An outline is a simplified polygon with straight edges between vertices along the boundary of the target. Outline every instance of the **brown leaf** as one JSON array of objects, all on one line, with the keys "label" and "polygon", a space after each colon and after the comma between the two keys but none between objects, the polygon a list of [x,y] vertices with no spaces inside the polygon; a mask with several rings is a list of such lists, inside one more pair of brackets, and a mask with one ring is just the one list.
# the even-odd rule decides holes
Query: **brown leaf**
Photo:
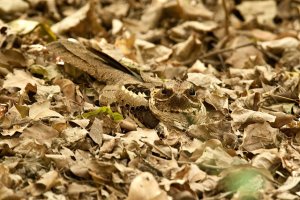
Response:
[{"label": "brown leaf", "polygon": [[20,93],[24,92],[25,88],[28,85],[26,84],[36,85],[40,85],[40,81],[35,78],[32,77],[31,74],[24,72],[26,71],[21,70],[17,70],[15,69],[13,73],[11,73],[6,76],[6,80],[4,81],[3,86],[5,88],[17,88],[21,89]]},{"label": "brown leaf", "polygon": [[7,14],[13,14],[17,12],[22,12],[26,11],[29,7],[28,3],[27,2],[22,0],[18,0],[10,2],[4,1],[6,0],[1,0],[0,3],[0,8],[1,12],[3,12]]},{"label": "brown leaf", "polygon": [[243,124],[247,123],[264,122],[275,122],[276,118],[275,116],[262,112],[250,110],[244,108],[239,105],[235,105],[233,106],[232,107],[232,111],[231,116],[233,120],[232,123],[234,128],[235,127],[239,127]]},{"label": "brown leaf", "polygon": [[87,185],[80,184],[76,183],[71,183],[68,187],[68,193],[72,195],[78,195],[77,197],[79,198],[79,196],[81,193],[88,193],[86,194],[90,193],[98,191],[97,190],[97,189],[91,186]]},{"label": "brown leaf", "polygon": [[277,149],[259,149],[261,150],[254,151],[254,153],[258,153],[252,160],[252,166],[259,168],[263,168],[271,171],[275,170],[275,169],[280,163],[280,158],[279,153]]},{"label": "brown leaf", "polygon": [[100,25],[99,20],[96,13],[96,8],[97,6],[96,1],[89,1],[86,5],[82,7],[74,13],[73,14],[68,16],[61,21],[51,26],[51,30],[55,33],[57,34],[61,34],[70,31],[72,31],[78,35],[85,36],[83,35],[91,34],[95,34],[101,30],[102,28]]},{"label": "brown leaf", "polygon": [[29,114],[29,118],[34,119],[32,120],[37,120],[48,117],[57,117],[59,118],[63,116],[57,112],[50,109],[50,103],[49,101],[45,101],[43,102],[39,102],[35,103],[30,107]]},{"label": "brown leaf", "polygon": [[192,32],[201,32],[199,33],[206,32],[210,32],[217,28],[218,24],[213,21],[205,21],[201,22],[197,21],[187,21],[175,27],[170,30],[170,37],[175,38],[182,38],[186,39]]},{"label": "brown leaf", "polygon": [[143,172],[134,178],[130,186],[127,200],[137,200],[141,199],[150,200],[167,200],[168,198],[167,193],[160,189],[158,184],[154,177],[151,173],[147,172]]},{"label": "brown leaf", "polygon": [[213,12],[212,12],[205,7],[206,6],[201,3],[203,2],[198,2],[196,3],[198,4],[194,5],[189,1],[182,0],[178,0],[177,2],[179,7],[181,10],[183,15],[189,18],[195,18],[199,17],[203,18],[210,19],[213,17]]},{"label": "brown leaf", "polygon": [[280,148],[280,155],[282,164],[285,169],[292,173],[298,171],[300,167],[300,151],[299,146],[295,146],[290,144],[286,141],[284,142],[282,142]]},{"label": "brown leaf", "polygon": [[[195,161],[196,164],[202,166],[202,168],[207,170],[212,169],[210,170],[225,169],[230,167],[233,165],[241,164],[245,164],[245,161],[240,159],[237,157],[231,156],[223,147],[219,146],[206,146],[202,145],[204,146],[203,151],[199,158]],[[196,155],[197,152],[195,150],[194,154]]]},{"label": "brown leaf", "polygon": [[69,127],[65,129],[64,129],[62,133],[62,137],[70,144],[71,144],[80,140],[84,138],[85,138],[88,133],[89,132],[85,129],[82,129],[78,127],[73,127],[75,128]]},{"label": "brown leaf", "polygon": [[283,192],[288,191],[298,186],[299,186],[300,181],[300,177],[297,176],[295,177],[290,176],[285,182],[285,183],[278,188],[277,191],[278,192],[282,193]]},{"label": "brown leaf", "polygon": [[279,138],[279,130],[276,128],[272,128],[269,123],[265,122],[263,123],[257,123],[249,125],[245,128],[243,142],[241,146],[244,149],[250,152],[252,152],[259,149],[268,149],[278,147],[279,143],[278,136]]},{"label": "brown leaf", "polygon": [[245,20],[249,21],[254,19],[256,18],[257,19],[259,23],[265,24],[272,25],[272,21],[275,16],[277,12],[276,6],[276,2],[272,0],[267,0],[265,1],[247,1],[243,2],[237,6],[237,8],[241,13],[244,16]]},{"label": "brown leaf", "polygon": [[58,172],[54,171],[50,171],[42,175],[41,179],[40,179],[34,184],[32,186],[30,190],[32,195],[37,196],[44,193],[45,192],[49,190],[53,187],[59,183],[59,176]]},{"label": "brown leaf", "polygon": [[[246,65],[249,60],[254,57],[262,58],[263,56],[261,52],[255,47],[251,45],[244,47],[236,50],[231,53],[230,57],[228,57],[225,62],[231,65],[236,68],[246,68]],[[238,36],[240,37],[235,37],[231,42],[230,48],[234,48],[251,42],[251,39],[244,36]]]},{"label": "brown leaf", "polygon": [[202,52],[202,44],[200,40],[194,35],[190,35],[190,36],[186,41],[176,44],[173,48],[174,53],[173,56],[174,59],[184,64],[190,64],[196,61],[199,56]]},{"label": "brown leaf", "polygon": [[1,183],[0,184],[0,198],[1,200],[12,199],[19,199],[19,198],[15,196],[14,190],[6,187],[6,186]]},{"label": "brown leaf", "polygon": [[156,45],[152,43],[140,39],[136,39],[138,40],[135,40],[135,46],[138,52],[139,57],[143,63],[148,63],[150,64],[154,62],[162,62],[168,60],[172,53],[173,52],[172,49],[166,47],[162,45]]},{"label": "brown leaf", "polygon": [[[11,106],[13,107],[9,108],[4,117],[1,121],[1,127],[5,129],[4,132],[4,134],[2,133],[4,135],[12,135],[15,133],[12,131],[7,130],[13,126],[13,125],[18,124],[21,120],[22,122],[22,117],[19,111],[16,107],[17,106]],[[13,129],[17,129],[22,127],[16,127]]]},{"label": "brown leaf", "polygon": [[267,50],[271,50],[271,51],[276,53],[277,52],[282,52],[287,49],[297,48],[298,47],[300,42],[299,41],[298,39],[291,37],[286,37],[279,39],[270,41],[262,42],[260,44],[263,48]]},{"label": "brown leaf", "polygon": [[[26,65],[26,60],[24,56],[20,51],[13,49],[8,49],[0,51],[0,56],[1,60],[0,62],[2,67],[6,69],[8,70],[6,72],[12,71],[13,68],[18,67],[25,67]],[[5,75],[7,75],[6,73]]]},{"label": "brown leaf", "polygon": [[24,130],[21,136],[22,137],[35,139],[37,141],[41,144],[45,144],[49,147],[50,147],[53,139],[57,137],[59,133],[53,128],[46,125],[42,123],[38,122],[39,123],[34,123],[31,127],[24,129]]},{"label": "brown leaf", "polygon": [[141,18],[141,26],[143,31],[145,32],[156,27],[159,23],[162,16],[162,13],[163,5],[161,2],[157,1],[152,5],[152,6],[147,8]]},{"label": "brown leaf", "polygon": [[76,87],[74,83],[71,80],[67,79],[57,79],[59,80],[55,80],[54,83],[55,84],[59,85],[60,88],[66,98],[70,101],[75,101],[75,87]]},{"label": "brown leaf", "polygon": [[102,145],[103,138],[102,133],[103,135],[103,121],[98,119],[99,118],[95,118],[95,119],[88,134],[91,137],[94,142],[100,146]]}]

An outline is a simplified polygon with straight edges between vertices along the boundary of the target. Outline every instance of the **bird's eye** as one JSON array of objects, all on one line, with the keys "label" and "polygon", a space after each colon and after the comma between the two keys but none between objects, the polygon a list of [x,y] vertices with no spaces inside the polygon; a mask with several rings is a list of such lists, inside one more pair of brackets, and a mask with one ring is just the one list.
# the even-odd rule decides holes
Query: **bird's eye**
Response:
[{"label": "bird's eye", "polygon": [[161,94],[166,95],[170,95],[171,93],[172,92],[168,89],[164,88],[161,90]]},{"label": "bird's eye", "polygon": [[188,92],[189,95],[191,96],[195,96],[196,94],[196,92],[194,88],[190,88]]}]

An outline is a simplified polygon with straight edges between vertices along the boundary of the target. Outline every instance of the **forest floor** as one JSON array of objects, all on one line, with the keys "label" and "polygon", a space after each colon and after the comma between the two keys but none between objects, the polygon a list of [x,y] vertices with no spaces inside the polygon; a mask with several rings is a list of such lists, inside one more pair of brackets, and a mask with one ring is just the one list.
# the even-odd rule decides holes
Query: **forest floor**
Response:
[{"label": "forest floor", "polygon": [[[300,43],[300,0],[265,0],[261,1],[245,0],[72,0],[0,0],[0,200],[23,199],[53,199],[57,200],[74,199],[181,200],[204,199],[276,199],[289,200],[300,199]],[[125,91],[133,96],[136,89],[146,103],[143,109],[132,108],[136,102],[129,102],[126,107],[120,100],[127,95],[107,96],[107,103],[101,103],[109,87],[118,92],[127,85],[124,77],[142,79],[140,87],[129,85],[133,92]],[[139,116],[155,116],[143,122],[134,117]],[[141,94],[141,87],[145,87],[150,94]],[[177,107],[177,112],[166,112],[172,108]],[[100,78],[107,70],[109,75],[103,76],[105,81]],[[185,112],[192,107],[193,112]]]}]

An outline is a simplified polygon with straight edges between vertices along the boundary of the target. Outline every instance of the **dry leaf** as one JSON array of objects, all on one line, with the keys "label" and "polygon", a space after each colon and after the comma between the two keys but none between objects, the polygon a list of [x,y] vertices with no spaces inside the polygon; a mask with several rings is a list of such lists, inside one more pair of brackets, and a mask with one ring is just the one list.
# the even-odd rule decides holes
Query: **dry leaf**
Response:
[{"label": "dry leaf", "polygon": [[252,166],[259,168],[265,168],[263,169],[273,170],[277,167],[280,162],[280,159],[279,154],[277,149],[261,149],[253,152],[258,154],[253,158],[252,162]]},{"label": "dry leaf", "polygon": [[257,123],[249,125],[245,128],[243,142],[241,146],[244,149],[250,152],[252,152],[259,149],[268,149],[277,147],[279,143],[278,136],[279,138],[279,130],[275,128],[272,128],[269,123],[265,122],[263,123]]},{"label": "dry leaf", "polygon": [[163,8],[163,4],[158,1],[152,5],[152,6],[146,9],[142,17],[141,18],[141,26],[143,31],[145,32],[156,27],[159,23],[162,15]]},{"label": "dry leaf", "polygon": [[7,14],[13,14],[17,12],[22,12],[26,11],[29,7],[28,3],[27,2],[22,0],[8,1],[4,0],[0,0],[0,8],[1,12],[3,12]]},{"label": "dry leaf", "polygon": [[159,138],[155,130],[148,129],[142,129],[138,128],[137,131],[131,131],[127,133],[125,137],[124,137],[121,139],[125,141],[124,142],[128,144],[132,142],[136,142],[141,145],[143,145],[143,142],[147,142],[151,144],[155,144],[153,143],[157,140],[159,140]]},{"label": "dry leaf", "polygon": [[101,121],[97,118],[95,118],[95,119],[88,134],[92,139],[94,142],[100,146],[102,145],[103,135],[102,137],[103,131],[103,121]]},{"label": "dry leaf", "polygon": [[85,137],[88,133],[89,132],[85,129],[83,129],[76,127],[72,128],[70,127],[63,130],[62,135],[62,136],[67,142],[71,144],[72,143],[76,142],[84,138],[85,138]]},{"label": "dry leaf", "polygon": [[182,0],[178,0],[177,2],[180,9],[184,16],[192,18],[200,17],[204,18],[208,18],[209,19],[213,17],[213,12],[212,12],[205,7],[202,3],[203,2],[198,2],[197,1],[196,6],[194,2],[192,3],[189,1]]},{"label": "dry leaf", "polygon": [[265,113],[257,111],[249,110],[244,108],[239,105],[234,105],[236,106],[232,107],[232,111],[231,116],[233,120],[233,125],[234,127],[238,127],[243,124],[248,123],[263,122],[267,121],[268,122],[275,122],[276,118],[275,116]]},{"label": "dry leaf", "polygon": [[72,30],[78,34],[79,35],[85,35],[93,33],[95,34],[103,28],[100,25],[99,20],[96,15],[96,9],[97,5],[96,5],[95,1],[90,1],[90,3],[88,3],[84,6],[71,15],[65,18],[61,21],[51,26],[51,30],[55,33],[57,34],[61,34]]},{"label": "dry leaf", "polygon": [[36,120],[37,120],[48,117],[57,117],[59,118],[63,116],[57,112],[50,109],[50,103],[49,101],[45,101],[43,102],[39,102],[35,103],[30,107],[29,114],[29,118]]},{"label": "dry leaf", "polygon": [[[5,2],[0,0],[0,178],[0,199],[116,199],[182,200],[189,199],[299,199],[300,149],[300,108],[299,103],[300,93],[299,6],[296,0],[277,1],[273,0],[256,1],[190,0],[117,1],[77,0],[18,0]],[[187,106],[200,104],[203,112],[199,120],[182,130],[183,122],[177,119],[175,127],[162,124],[168,119],[172,120],[179,113],[186,122],[192,121],[192,116]],[[164,111],[154,117],[152,103],[158,104],[177,96],[173,112],[168,109],[168,103],[161,106]],[[191,87],[180,91],[184,98],[166,84],[185,81],[192,83]],[[133,93],[141,93],[140,98],[133,98]],[[124,92],[126,88],[133,92]]]},{"label": "dry leaf", "polygon": [[68,193],[72,195],[80,195],[80,193],[91,193],[97,191],[97,189],[93,187],[88,185],[84,185],[76,183],[73,183],[68,186]]},{"label": "dry leaf", "polygon": [[191,35],[186,41],[176,44],[173,48],[174,53],[173,55],[174,59],[185,64],[189,64],[195,62],[199,56],[202,52],[201,45],[202,47],[202,44],[200,40],[194,35]]},{"label": "dry leaf", "polygon": [[213,21],[205,21],[201,22],[195,21],[187,21],[171,29],[170,32],[172,38],[187,38],[193,31],[200,32],[208,32],[212,31],[217,28],[218,24]]},{"label": "dry leaf", "polygon": [[2,74],[5,75],[9,74],[12,69],[16,67],[20,68],[24,68],[26,65],[26,60],[22,52],[19,51],[15,49],[4,49],[0,51],[0,55],[1,61],[0,60],[2,70]]},{"label": "dry leaf", "polygon": [[33,186],[32,184],[31,193],[32,195],[37,196],[44,193],[45,192],[49,190],[57,184],[59,183],[59,176],[58,172],[54,171],[50,171],[42,175],[41,179],[37,181]]},{"label": "dry leaf", "polygon": [[[226,59],[226,62],[234,67],[239,68],[246,68],[246,65],[248,61],[252,58],[261,57],[263,57],[262,53],[255,47],[251,45],[250,45],[242,48],[240,48],[232,52],[231,56]],[[232,48],[235,48],[236,46],[240,46],[251,42],[253,41],[249,40],[251,39],[244,36],[239,36],[241,37],[235,37],[232,42],[231,45]]]},{"label": "dry leaf", "polygon": [[30,20],[26,20],[20,19],[19,20],[15,20],[9,23],[9,25],[12,30],[13,31],[18,34],[24,34],[24,35],[29,33],[35,29],[39,24],[39,22]]},{"label": "dry leaf", "polygon": [[22,70],[14,70],[14,72],[7,75],[6,78],[6,79],[3,84],[3,88],[18,88],[22,90],[19,92],[23,93],[25,89],[25,88],[28,84],[35,85],[40,85],[41,82],[34,78],[28,73]]},{"label": "dry leaf", "polygon": [[10,199],[14,199],[14,198],[18,199],[17,195],[16,197],[14,191],[15,190],[8,188],[1,183],[0,184],[0,198],[1,200]]},{"label": "dry leaf", "polygon": [[30,127],[26,127],[28,128],[24,129],[22,134],[21,137],[30,138],[34,139],[40,143],[41,144],[46,144],[49,148],[51,145],[51,143],[53,139],[57,137],[59,133],[54,128],[47,126],[44,124],[37,122],[39,123],[35,123]]},{"label": "dry leaf", "polygon": [[130,186],[127,200],[137,200],[141,199],[150,200],[168,200],[168,195],[167,197],[167,193],[160,189],[158,184],[154,177],[151,173],[147,172],[143,172],[133,179],[133,180]]},{"label": "dry leaf", "polygon": [[247,21],[254,20],[252,19],[257,19],[259,23],[264,24],[272,24],[272,21],[273,19],[276,15],[277,11],[276,6],[276,2],[273,0],[267,0],[265,1],[245,1],[238,5],[237,8],[241,13]]},{"label": "dry leaf", "polygon": [[285,37],[280,39],[269,41],[259,43],[263,48],[267,50],[271,50],[275,52],[282,52],[287,49],[291,49],[296,48],[298,47],[300,43],[298,39],[291,37]]},{"label": "dry leaf", "polygon": [[136,39],[138,40],[135,40],[135,46],[138,52],[139,57],[141,60],[141,62],[151,64],[155,62],[162,62],[168,60],[172,53],[172,50],[164,46],[160,45],[156,45],[152,43],[140,39]]},{"label": "dry leaf", "polygon": [[197,86],[199,86],[205,88],[213,87],[215,85],[223,83],[220,80],[214,76],[209,74],[195,73],[188,73],[187,76],[188,76],[187,80],[190,82],[191,82]]}]

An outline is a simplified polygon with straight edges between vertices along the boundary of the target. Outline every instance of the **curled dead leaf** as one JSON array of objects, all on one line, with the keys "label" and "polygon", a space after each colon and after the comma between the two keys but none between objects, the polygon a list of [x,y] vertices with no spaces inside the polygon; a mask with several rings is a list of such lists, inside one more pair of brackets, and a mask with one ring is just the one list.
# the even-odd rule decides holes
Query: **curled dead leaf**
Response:
[{"label": "curled dead leaf", "polygon": [[143,172],[134,178],[130,186],[127,200],[138,200],[142,199],[147,200],[168,200],[168,197],[165,191],[161,190],[157,182],[152,174],[148,172]]},{"label": "curled dead leaf", "polygon": [[49,190],[57,184],[59,183],[59,175],[57,171],[50,171],[42,175],[41,179],[39,180],[34,184],[32,186],[30,190],[32,195],[37,196]]}]

